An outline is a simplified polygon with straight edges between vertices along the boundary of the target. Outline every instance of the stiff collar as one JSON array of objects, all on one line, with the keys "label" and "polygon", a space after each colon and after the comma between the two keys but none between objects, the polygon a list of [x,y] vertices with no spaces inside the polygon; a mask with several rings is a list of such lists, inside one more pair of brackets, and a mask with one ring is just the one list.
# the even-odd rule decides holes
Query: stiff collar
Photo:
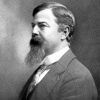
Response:
[{"label": "stiff collar", "polygon": [[41,63],[40,62],[40,66],[42,64],[49,65],[54,63],[60,60],[60,59],[69,49],[69,47],[65,47],[60,50],[56,52],[45,57]]}]

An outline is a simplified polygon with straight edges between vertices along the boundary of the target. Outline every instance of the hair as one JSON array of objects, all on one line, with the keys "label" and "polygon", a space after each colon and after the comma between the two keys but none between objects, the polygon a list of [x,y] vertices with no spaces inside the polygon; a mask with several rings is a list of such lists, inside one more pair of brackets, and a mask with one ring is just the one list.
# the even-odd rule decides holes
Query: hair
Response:
[{"label": "hair", "polygon": [[69,33],[67,37],[66,38],[69,43],[71,38],[72,37],[75,24],[75,18],[72,12],[65,6],[59,3],[55,2],[45,2],[47,3],[43,3],[41,4],[35,8],[34,7],[33,13],[33,17],[39,12],[46,9],[51,9],[54,15],[57,19],[56,21],[57,23],[60,27],[59,27],[61,31],[65,31],[63,29],[65,28],[62,26],[67,26],[69,31]]}]

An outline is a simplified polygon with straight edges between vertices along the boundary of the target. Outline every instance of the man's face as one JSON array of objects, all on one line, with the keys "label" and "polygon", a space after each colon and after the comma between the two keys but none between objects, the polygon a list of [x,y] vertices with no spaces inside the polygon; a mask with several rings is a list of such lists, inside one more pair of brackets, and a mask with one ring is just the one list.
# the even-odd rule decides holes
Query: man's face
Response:
[{"label": "man's face", "polygon": [[54,49],[60,44],[61,40],[61,35],[58,30],[59,27],[57,23],[56,22],[56,18],[53,14],[51,9],[47,9],[43,10],[39,12],[34,16],[33,25],[32,30],[33,28],[32,34],[35,39],[35,35],[37,38],[36,40],[38,40],[39,38],[40,42],[42,42],[41,44],[44,50],[46,49],[50,50],[49,49],[53,50]]},{"label": "man's face", "polygon": [[56,51],[57,46],[61,43],[61,35],[59,31],[58,30],[59,27],[57,23],[56,24],[56,19],[51,10],[52,9],[46,9],[44,10],[43,10],[39,12],[34,16],[32,26],[32,38],[30,42],[31,49],[26,58],[27,63],[28,63],[32,66],[33,66],[41,61],[46,54],[45,50],[46,51],[48,52],[48,50],[50,54],[51,53],[55,51]]}]

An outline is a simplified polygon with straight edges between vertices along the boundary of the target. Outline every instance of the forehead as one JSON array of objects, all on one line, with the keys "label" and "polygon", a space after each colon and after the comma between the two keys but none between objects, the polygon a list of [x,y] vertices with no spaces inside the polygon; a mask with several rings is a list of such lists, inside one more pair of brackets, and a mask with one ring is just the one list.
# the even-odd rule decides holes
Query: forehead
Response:
[{"label": "forehead", "polygon": [[35,22],[40,21],[38,22],[44,21],[49,22],[53,22],[57,19],[56,18],[53,14],[51,9],[46,9],[44,10],[43,10],[39,12],[35,15],[34,20]]}]

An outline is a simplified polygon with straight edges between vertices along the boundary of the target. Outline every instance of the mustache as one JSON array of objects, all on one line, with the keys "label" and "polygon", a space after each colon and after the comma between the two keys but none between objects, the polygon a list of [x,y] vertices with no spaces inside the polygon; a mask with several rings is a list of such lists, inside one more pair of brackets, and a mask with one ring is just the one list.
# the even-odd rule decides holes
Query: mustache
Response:
[{"label": "mustache", "polygon": [[30,46],[42,46],[43,42],[43,38],[39,35],[35,34],[33,34],[31,39],[30,42]]}]

